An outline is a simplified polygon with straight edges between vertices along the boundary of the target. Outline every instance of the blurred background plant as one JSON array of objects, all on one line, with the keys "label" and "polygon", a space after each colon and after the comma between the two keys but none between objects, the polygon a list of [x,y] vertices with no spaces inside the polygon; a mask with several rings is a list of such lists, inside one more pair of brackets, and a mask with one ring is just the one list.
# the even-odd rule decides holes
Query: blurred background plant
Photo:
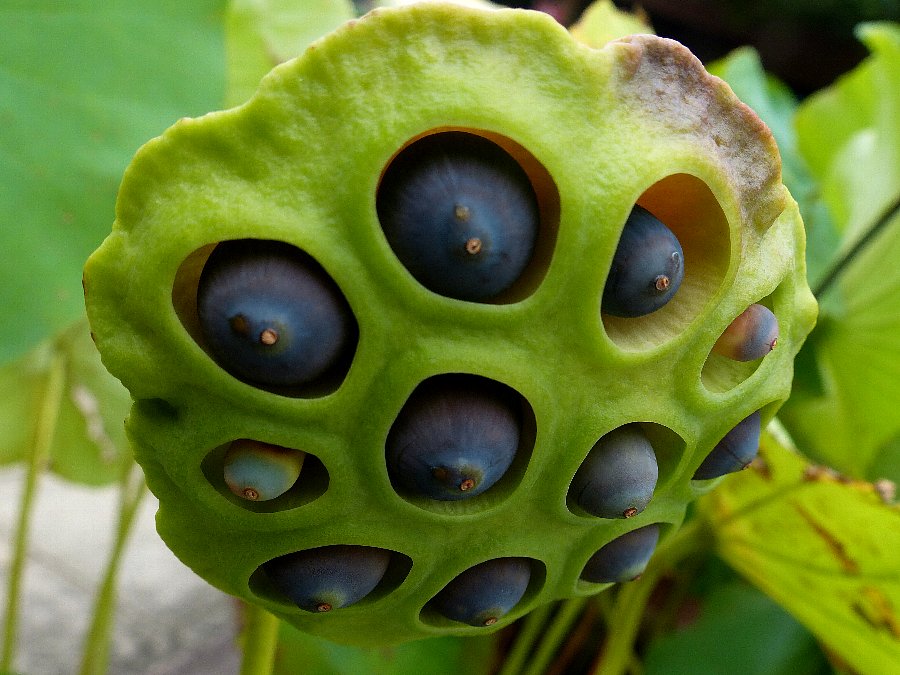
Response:
[{"label": "blurred background plant", "polygon": [[[893,501],[900,474],[900,169],[900,1],[829,2],[646,0],[642,3],[598,2],[537,0],[526,5],[550,13],[588,42],[600,43],[617,35],[650,30],[685,43],[769,124],[782,151],[785,182],[799,203],[808,229],[808,277],[822,308],[819,322],[797,361],[794,392],[763,440],[759,462],[700,500],[683,530],[661,547],[642,579],[601,595],[541,608],[496,635],[477,639],[438,638],[387,650],[363,650],[333,645],[282,626],[275,656],[274,672],[347,673],[755,673],[900,672],[900,514]],[[48,471],[88,492],[97,486],[118,486],[118,514],[105,564],[92,612],[85,612],[83,654],[68,654],[70,668],[86,673],[108,672],[121,560],[146,491],[121,429],[130,402],[126,391],[104,371],[88,337],[79,283],[83,261],[109,231],[120,176],[136,148],[182,116],[192,116],[246,100],[265,71],[372,4],[342,0],[110,0],[101,6],[87,0],[7,0],[0,9],[0,220],[0,245],[7,255],[0,271],[0,302],[8,313],[0,339],[0,461],[23,478],[9,529],[1,673],[27,661],[29,641],[18,623],[29,594],[22,581],[29,551],[34,502]],[[267,672],[266,650],[247,638],[245,672]]]}]

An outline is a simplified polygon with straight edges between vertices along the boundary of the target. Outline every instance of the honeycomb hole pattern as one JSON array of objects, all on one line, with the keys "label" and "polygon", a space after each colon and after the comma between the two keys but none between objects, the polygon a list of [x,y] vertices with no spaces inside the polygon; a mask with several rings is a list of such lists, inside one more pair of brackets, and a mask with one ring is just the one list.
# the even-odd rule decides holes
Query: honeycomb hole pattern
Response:
[{"label": "honeycomb hole pattern", "polygon": [[225,482],[224,471],[225,458],[231,442],[219,445],[208,452],[201,462],[201,472],[216,491],[231,503],[245,510],[257,513],[272,513],[297,508],[309,503],[323,495],[327,490],[329,482],[328,471],[318,457],[306,451],[299,476],[292,486],[280,496],[264,501],[255,501],[242,498],[234,493]]},{"label": "honeycomb hole pattern", "polygon": [[[105,361],[137,398],[129,429],[159,505],[159,533],[185,563],[223,591],[257,601],[302,630],[333,640],[373,645],[443,634],[487,631],[430,617],[424,605],[447,583],[469,567],[501,555],[534,559],[529,589],[501,625],[537,604],[600,592],[606,585],[578,581],[586,561],[604,544],[632,529],[660,522],[662,538],[683,519],[689,498],[703,492],[689,476],[732,423],[764,403],[764,420],[789,392],[789,363],[812,319],[812,304],[797,264],[785,290],[784,320],[803,319],[753,381],[765,392],[702,396],[699,373],[716,333],[728,322],[722,306],[767,293],[784,267],[761,265],[753,288],[725,287],[752,248],[758,219],[740,224],[735,215],[779,204],[768,185],[753,180],[777,173],[774,159],[742,179],[740,158],[771,155],[770,136],[729,129],[738,161],[710,151],[703,133],[705,103],[725,98],[725,113],[734,111],[726,90],[684,59],[674,44],[647,36],[591,52],[566,41],[562,28],[542,14],[498,11],[481,14],[424,5],[380,12],[352,24],[265,80],[254,100],[240,108],[180,123],[143,151],[122,183],[116,232],[87,266],[91,320]],[[376,217],[377,180],[392,153],[419,136],[459,128],[496,142],[523,166],[538,198],[540,230],[533,258],[512,288],[485,304],[438,296],[418,284],[391,253]],[[198,325],[197,290],[205,263],[218,242],[250,238],[294,243],[321,262],[353,306],[361,335],[351,368],[307,391],[281,393],[250,387],[215,365]],[[437,373],[463,373],[499,381],[526,396],[521,445],[504,477],[482,495],[456,502],[414,501],[393,489],[386,466],[384,445],[393,421],[416,385]],[[637,202],[674,231],[685,253],[686,278],[671,304],[632,320],[600,315],[605,270],[584,256],[585,242],[611,254],[618,216],[592,220],[597,211],[625,215]],[[567,487],[589,447],[609,429],[635,422],[647,430],[660,466],[656,491],[645,511],[630,519],[600,520],[576,516],[566,506]],[[312,547],[363,545],[391,551],[388,573],[359,604],[318,616],[298,609],[276,591],[260,569],[268,560]],[[298,508],[258,515],[253,509],[273,506],[239,501],[222,482],[223,442],[249,437],[313,451],[296,485]],[[697,108],[676,105],[673,116],[642,116],[641,102],[674,67],[690,88],[675,80],[671,102],[698,102]],[[795,211],[785,213],[778,247],[787,262],[802,259],[802,226]],[[572,151],[571,128],[593,148],[610,147],[608,154]],[[160,291],[153,307],[126,289],[152,286]],[[635,169],[618,174],[612,165],[627,150]],[[397,62],[422,72],[393,82]],[[683,144],[675,135],[692,124],[702,135]],[[160,309],[169,310],[168,320],[174,330],[158,330]],[[197,222],[197,196],[213,207]],[[716,325],[703,325],[706,311],[715,316]],[[143,403],[154,396],[173,405]],[[694,345],[695,332],[710,340]]]},{"label": "honeycomb hole pattern", "polygon": [[[338,613],[350,611],[370,605],[387,596],[399,588],[408,576],[413,564],[413,560],[404,554],[397,551],[389,550],[390,556],[385,573],[372,591],[356,602],[346,607],[338,608],[319,616],[323,621]],[[293,614],[308,615],[308,612],[300,608],[288,598],[275,586],[264,568],[264,562],[252,573],[248,581],[248,586],[252,594],[264,602],[276,605],[279,611],[284,611]],[[286,550],[285,555],[292,552]]]},{"label": "honeycomb hole pattern", "polygon": [[[511,610],[490,627],[507,625],[526,612],[534,600],[541,592],[546,582],[547,572],[545,564],[541,561],[533,558],[519,558],[527,561],[530,566],[530,573],[527,587],[523,595]],[[435,609],[433,597],[422,609],[419,615],[419,620],[427,626],[441,629],[441,633],[454,632],[458,631],[464,634],[473,634],[473,626],[448,618]],[[474,566],[461,570],[452,578],[447,580],[448,585],[459,576]],[[485,630],[485,627],[474,628],[475,634],[480,630]]]},{"label": "honeycomb hole pattern", "polygon": [[[200,247],[187,256],[177,270],[173,284],[172,301],[176,314],[189,335],[214,363],[220,364],[203,333],[198,310],[198,288],[206,264],[219,242]],[[224,365],[218,365],[237,379],[254,387],[283,396],[301,398],[315,398],[325,396],[337,390],[346,377],[352,363],[357,347],[359,336],[358,325],[351,309],[349,313],[349,333],[346,339],[346,345],[337,358],[322,374],[303,384],[294,386],[269,385],[251,381],[232,372]],[[293,247],[296,254],[309,268],[322,273],[333,285],[346,303],[343,293],[333,279],[312,256],[298,248]],[[261,241],[250,239],[250,243]]]},{"label": "honeycomb hole pattern", "polygon": [[[701,371],[701,381],[706,390],[712,393],[720,394],[730,391],[750,378],[762,365],[765,361],[766,356],[750,361],[739,361],[710,351]],[[777,304],[776,300],[779,292],[777,288],[776,291],[756,301],[756,304],[760,304],[766,307],[778,316]],[[740,310],[732,319],[737,317],[744,310]]]},{"label": "honeycomb hole pattern", "polygon": [[454,126],[445,126],[428,130],[409,139],[387,162],[380,176],[376,193],[376,202],[380,202],[381,189],[384,177],[395,160],[414,144],[427,137],[443,134],[463,133],[490,141],[512,158],[524,172],[530,183],[537,201],[538,217],[538,231],[531,257],[518,277],[509,287],[494,296],[480,301],[489,304],[509,304],[521,301],[531,295],[541,283],[549,267],[555,245],[560,219],[560,198],[558,189],[551,175],[535,156],[522,145],[507,136],[488,130]]},{"label": "honeycomb hole pattern", "polygon": [[637,204],[648,210],[674,233],[682,246],[684,257],[684,277],[680,287],[668,303],[655,311],[643,316],[631,318],[618,317],[600,312],[603,327],[609,337],[619,348],[629,351],[648,350],[665,343],[681,333],[700,313],[722,284],[730,263],[731,238],[728,221],[718,201],[704,181],[690,174],[676,173],[661,179],[645,190],[637,200]]},{"label": "honeycomb hole pattern", "polygon": [[[387,471],[392,486],[399,496],[413,505],[432,512],[447,515],[463,515],[484,511],[504,502],[521,481],[529,464],[535,442],[537,425],[533,408],[522,395],[507,385],[479,375],[460,373],[447,373],[432,376],[421,382],[414,390],[393,422],[385,443]],[[401,469],[392,466],[390,448],[393,435],[405,410],[411,409],[410,403],[419,399],[419,394],[438,393],[460,391],[476,391],[480,389],[501,394],[511,405],[519,421],[518,441],[512,461],[493,484],[478,494],[457,499],[436,499],[414,492],[398,473]],[[461,426],[468,426],[468,416],[464,410],[458,410],[459,419],[439,420],[457,423]],[[436,427],[433,431],[425,429],[436,437],[444,430]],[[478,457],[474,454],[471,459],[490,460],[489,456]]]}]

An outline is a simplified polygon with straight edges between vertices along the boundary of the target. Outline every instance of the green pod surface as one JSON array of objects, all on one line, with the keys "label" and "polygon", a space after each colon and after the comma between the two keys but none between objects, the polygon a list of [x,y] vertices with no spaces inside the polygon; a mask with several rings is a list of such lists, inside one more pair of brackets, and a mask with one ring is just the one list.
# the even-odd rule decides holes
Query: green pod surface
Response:
[{"label": "green pod surface", "polygon": [[[606,587],[578,579],[593,552],[626,532],[658,522],[661,542],[682,522],[688,502],[716,483],[690,480],[700,463],[729,429],[756,409],[767,422],[790,393],[793,359],[815,321],[815,303],[805,281],[803,228],[796,205],[782,184],[778,151],[765,125],[679,43],[644,35],[614,41],[599,50],[583,46],[547,15],[521,10],[489,11],[426,3],[374,12],[337,30],[267,76],[252,99],[238,108],[181,121],[140,149],[123,178],[113,231],[85,267],[85,291],[92,332],[105,364],[130,390],[135,400],[127,427],[150,487],[159,499],[158,532],[179,558],[214,586],[264,607],[303,630],[342,642],[376,646],[442,634],[479,634],[491,629],[452,622],[425,607],[445,585],[469,568],[494,558],[526,558],[531,566],[528,589],[498,628],[546,601],[595,593]],[[392,252],[377,217],[378,182],[393,156],[417,137],[446,130],[465,130],[498,143],[525,168],[537,196],[541,222],[533,256],[522,276],[497,298],[478,303],[444,297],[420,285]],[[359,330],[350,357],[326,378],[296,390],[265,389],[232,377],[212,359],[197,324],[196,291],[203,264],[217,242],[241,239],[285,241],[313,257],[343,292]],[[509,469],[491,489],[470,499],[446,502],[398,494],[386,469],[385,441],[410,394],[427,378],[454,373],[490,378],[520,394],[524,420],[519,448]],[[637,202],[673,230],[684,249],[685,276],[677,294],[662,309],[634,319],[600,314],[604,284],[625,220]],[[570,511],[565,498],[574,475],[598,437],[632,422],[640,426],[658,455],[659,478],[648,508],[632,519],[603,521]],[[319,615],[302,611],[273,589],[261,570],[265,562],[296,551],[339,545],[374,547],[392,552],[378,587],[355,604]],[[234,438],[250,438],[307,452],[301,477],[287,493],[266,503],[240,500],[221,481],[224,449]],[[748,365],[709,353],[720,334],[744,308],[763,299],[780,324],[779,349]]]}]

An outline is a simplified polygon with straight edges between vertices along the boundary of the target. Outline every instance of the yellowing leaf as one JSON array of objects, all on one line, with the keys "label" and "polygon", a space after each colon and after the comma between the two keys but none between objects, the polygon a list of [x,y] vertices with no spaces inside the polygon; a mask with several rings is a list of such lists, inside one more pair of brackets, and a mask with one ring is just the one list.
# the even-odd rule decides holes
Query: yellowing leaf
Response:
[{"label": "yellowing leaf", "polygon": [[764,434],[759,459],[751,469],[731,477],[700,502],[700,507],[716,533],[718,553],[734,568],[783,606],[854,670],[861,673],[889,673],[889,664],[900,664],[900,509],[886,504],[872,484],[846,479],[827,470],[817,469],[778,442],[772,435]]}]

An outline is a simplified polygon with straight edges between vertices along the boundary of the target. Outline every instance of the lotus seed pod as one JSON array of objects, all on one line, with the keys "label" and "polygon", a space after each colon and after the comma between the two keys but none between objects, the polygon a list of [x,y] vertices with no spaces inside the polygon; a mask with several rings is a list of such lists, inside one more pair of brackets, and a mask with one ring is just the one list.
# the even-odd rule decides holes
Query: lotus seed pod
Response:
[{"label": "lotus seed pod", "polygon": [[304,452],[246,439],[241,439],[231,443],[224,457],[224,479],[230,490],[239,497],[253,501],[267,501],[282,495],[293,486],[300,474],[305,456]]},{"label": "lotus seed pod", "polygon": [[601,438],[593,447],[575,475],[569,490],[569,499],[590,514],[604,518],[630,518],[643,511],[651,500],[658,476],[658,465],[652,445],[641,430],[632,424],[613,431]]},{"label": "lotus seed pod", "polygon": [[[243,106],[181,121],[139,150],[122,180],[112,233],[85,265],[85,292],[90,325],[106,366],[128,387],[135,401],[126,428],[159,506],[157,530],[178,558],[216,587],[266,609],[299,629],[337,642],[382,645],[441,635],[473,635],[503,627],[539,605],[603,590],[580,577],[586,560],[627,533],[658,525],[660,544],[682,523],[690,499],[713,488],[693,476],[721,439],[753,410],[765,425],[790,393],[793,359],[813,324],[816,307],[805,280],[803,228],[796,205],[782,184],[778,151],[765,125],[679,43],[647,35],[626,37],[596,49],[578,43],[553,19],[539,12],[421,3],[376,10],[321,39],[296,59],[276,67]],[[589,516],[571,500],[570,487],[590,448],[611,431],[636,426],[647,436],[659,474],[644,510],[629,519]],[[384,573],[356,604],[327,599],[331,612],[309,612],[290,599],[293,587],[274,570],[299,553],[335,547],[387,551]],[[683,278],[663,269],[673,293],[653,311],[606,312],[622,239],[636,221],[653,222],[648,238],[663,225],[683,252]],[[408,415],[430,430],[449,420],[448,438],[486,438],[481,419],[503,431],[478,450],[479,462],[502,446],[500,469],[475,496],[444,500],[412,476],[440,477],[443,463],[394,443]],[[431,603],[451,581],[493,559],[528,561],[527,591],[489,628],[446,618]],[[299,481],[279,498],[261,502],[234,497],[223,483],[224,448],[242,438],[265,439],[307,453]],[[749,367],[709,352],[727,324],[761,297],[779,320],[778,348]],[[438,382],[466,382],[449,403],[415,401]],[[652,467],[647,453],[639,481],[624,466],[621,487],[649,486]],[[311,339],[301,326],[322,309],[326,316]],[[501,257],[468,278],[462,272],[498,251]],[[290,341],[265,333],[277,320],[289,327]],[[443,227],[468,224],[486,229],[463,231],[462,244]],[[267,249],[259,264],[242,256],[261,247]],[[331,289],[305,305],[309,287]],[[225,350],[214,346],[220,334],[238,342]],[[465,482],[445,473],[457,495]],[[422,254],[427,274],[410,261]],[[419,457],[416,469],[397,458]],[[505,198],[485,198],[479,186]],[[227,309],[217,320],[209,307]]]},{"label": "lotus seed pod", "polygon": [[760,304],[752,304],[733,321],[716,342],[712,350],[716,353],[738,361],[751,361],[761,358],[776,348],[779,331],[777,318],[768,308]]}]

